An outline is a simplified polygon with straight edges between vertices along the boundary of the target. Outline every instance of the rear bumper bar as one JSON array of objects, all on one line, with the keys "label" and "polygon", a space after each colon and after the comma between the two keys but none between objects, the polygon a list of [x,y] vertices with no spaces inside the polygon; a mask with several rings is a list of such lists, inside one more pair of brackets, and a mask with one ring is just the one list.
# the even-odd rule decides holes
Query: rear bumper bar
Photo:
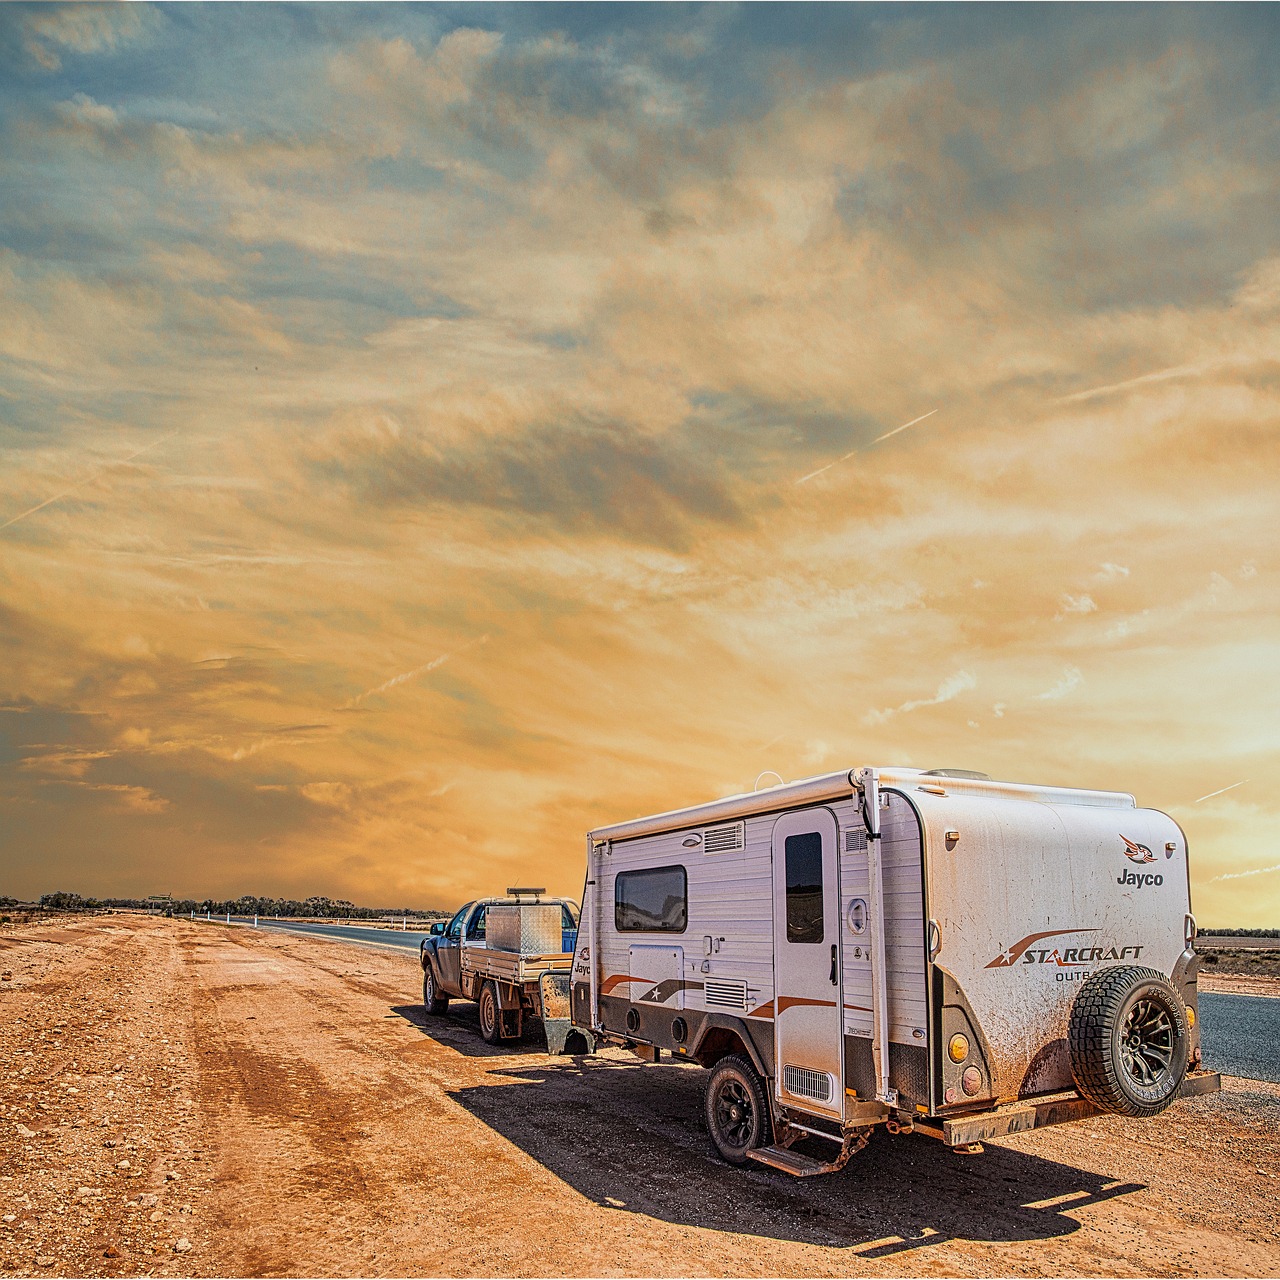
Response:
[{"label": "rear bumper bar", "polygon": [[[1006,1104],[989,1111],[937,1122],[916,1122],[915,1128],[941,1139],[948,1146],[962,1146],[1050,1125],[1080,1120],[1103,1112],[1090,1101],[1073,1092],[1039,1099]],[[1184,1098],[1217,1091],[1221,1088],[1220,1074],[1215,1072],[1197,1072],[1186,1075],[1178,1095]]]}]

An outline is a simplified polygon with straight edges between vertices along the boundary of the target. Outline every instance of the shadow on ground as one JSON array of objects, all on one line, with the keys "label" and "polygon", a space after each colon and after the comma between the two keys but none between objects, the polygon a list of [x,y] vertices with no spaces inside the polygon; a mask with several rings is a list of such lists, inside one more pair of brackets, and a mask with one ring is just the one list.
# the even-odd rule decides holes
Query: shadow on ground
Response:
[{"label": "shadow on ground", "polygon": [[450,1092],[455,1101],[578,1191],[605,1208],[708,1229],[849,1249],[858,1258],[875,1259],[958,1240],[1010,1242],[1059,1238],[1080,1229],[1070,1211],[1146,1189],[1143,1183],[1119,1183],[1100,1175],[1012,1149],[989,1145],[982,1155],[962,1156],[921,1135],[894,1137],[879,1129],[866,1149],[839,1173],[802,1181],[763,1167],[730,1168],[712,1154],[701,1116],[705,1073],[691,1064],[646,1065],[615,1052],[602,1056],[529,1060],[542,1047],[536,1024],[518,1048],[492,1047],[480,1040],[473,1005],[453,1006],[447,1019],[427,1018],[420,1005],[393,1010],[439,1042],[470,1056],[494,1059],[487,1084]]},{"label": "shadow on ground", "polygon": [[447,1016],[428,1016],[421,1004],[391,1006],[391,1013],[404,1019],[433,1040],[469,1057],[501,1059],[545,1052],[546,1042],[539,1019],[526,1018],[524,1034],[519,1041],[500,1045],[489,1045],[481,1037],[477,1006],[474,1002],[452,1000]]}]

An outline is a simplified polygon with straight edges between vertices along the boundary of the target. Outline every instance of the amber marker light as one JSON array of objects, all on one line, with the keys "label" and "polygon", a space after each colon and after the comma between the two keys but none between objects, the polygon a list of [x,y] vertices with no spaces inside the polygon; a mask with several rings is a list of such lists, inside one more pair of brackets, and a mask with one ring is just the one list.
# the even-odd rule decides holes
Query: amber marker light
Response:
[{"label": "amber marker light", "polygon": [[1196,1024],[1196,1015],[1195,1010],[1190,1007],[1186,1007],[1186,1017],[1188,1028],[1194,1028]]},{"label": "amber marker light", "polygon": [[956,1063],[961,1063],[968,1057],[970,1048],[968,1038],[962,1034],[958,1033],[949,1038],[948,1053],[952,1061]]}]

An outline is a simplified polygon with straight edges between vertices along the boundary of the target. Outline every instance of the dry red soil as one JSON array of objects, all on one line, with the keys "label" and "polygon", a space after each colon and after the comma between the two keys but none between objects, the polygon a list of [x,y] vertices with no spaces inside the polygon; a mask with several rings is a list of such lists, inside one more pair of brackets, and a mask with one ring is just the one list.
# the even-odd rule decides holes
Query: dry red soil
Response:
[{"label": "dry red soil", "polygon": [[479,1039],[473,1005],[457,1004],[447,1019],[425,1019],[413,954],[221,926],[120,916],[0,933],[0,1274],[136,1276],[387,1275],[1275,1275],[1280,1269],[1280,1086],[1228,1079],[1223,1094],[1180,1102],[1153,1122],[1104,1117],[990,1143],[982,1155],[959,1156],[925,1137],[880,1135],[839,1174],[799,1182],[763,1168],[735,1171],[713,1158],[701,1122],[702,1071],[684,1064],[645,1065],[618,1051],[580,1060],[539,1054],[536,1028],[519,1049],[491,1048]]}]

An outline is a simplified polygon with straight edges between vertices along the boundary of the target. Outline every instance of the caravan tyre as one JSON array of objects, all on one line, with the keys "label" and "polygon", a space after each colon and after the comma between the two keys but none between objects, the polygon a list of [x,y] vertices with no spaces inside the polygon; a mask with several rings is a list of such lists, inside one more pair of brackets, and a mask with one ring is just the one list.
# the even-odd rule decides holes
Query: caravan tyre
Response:
[{"label": "caravan tyre", "polygon": [[495,1046],[502,1040],[502,1018],[497,990],[493,981],[486,981],[481,989],[478,1006],[481,1035],[485,1042]]},{"label": "caravan tyre", "polygon": [[1081,1094],[1107,1112],[1135,1117],[1149,1117],[1160,1113],[1177,1097],[1188,1065],[1188,1034],[1182,1001],[1166,978],[1155,970],[1141,967],[1115,967],[1093,974],[1084,984],[1074,1002],[1067,1033],[1073,1078]]},{"label": "caravan tyre", "polygon": [[423,1006],[428,1015],[441,1016],[447,1013],[449,1005],[449,997],[440,993],[429,962],[424,970],[423,987]]},{"label": "caravan tyre", "polygon": [[712,1142],[720,1156],[729,1164],[742,1165],[748,1161],[748,1151],[768,1144],[770,1140],[770,1123],[768,1102],[763,1082],[747,1058],[731,1055],[721,1059],[713,1068],[707,1087],[705,1106],[706,1122]]}]

